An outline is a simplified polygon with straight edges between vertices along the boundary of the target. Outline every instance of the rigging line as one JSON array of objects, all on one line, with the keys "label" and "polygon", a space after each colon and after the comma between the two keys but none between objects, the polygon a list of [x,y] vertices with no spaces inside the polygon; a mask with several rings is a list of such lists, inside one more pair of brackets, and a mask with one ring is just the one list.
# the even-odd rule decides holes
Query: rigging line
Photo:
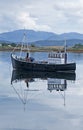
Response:
[{"label": "rigging line", "polygon": [[65,89],[64,91],[64,95],[60,92],[62,91],[58,91],[59,95],[60,93],[61,95],[64,100],[64,107],[66,105],[65,102]]},{"label": "rigging line", "polygon": [[[31,99],[33,96],[33,92],[34,92],[33,90],[32,94],[30,94],[29,98]],[[28,92],[29,94],[29,89]],[[35,94],[34,97],[36,96]],[[28,100],[29,100],[29,99],[28,99]]]},{"label": "rigging line", "polygon": [[22,43],[20,54],[20,58],[22,54],[23,42]]},{"label": "rigging line", "polygon": [[[12,86],[14,90],[18,96],[20,100],[21,100],[24,105],[24,109],[25,111],[25,106],[27,100],[28,103],[29,99],[27,99],[27,94],[25,97],[21,97],[20,95],[13,85],[12,83]],[[27,91],[27,93],[28,93],[28,92]],[[24,94],[25,94],[25,93],[24,92]]]},{"label": "rigging line", "polygon": [[17,43],[16,46],[14,48],[12,52],[16,52],[15,51],[18,45]]},{"label": "rigging line", "polygon": [[24,33],[24,36],[23,37],[21,49],[20,53],[20,57],[21,57],[23,49],[25,49],[25,46],[27,42],[27,50],[30,56],[30,52],[28,44],[27,40],[28,42],[25,31]]},{"label": "rigging line", "polygon": [[27,42],[27,48],[29,54],[29,46],[27,41],[28,41],[26,34],[25,32],[24,34],[24,40],[26,44]]},{"label": "rigging line", "polygon": [[26,102],[24,102],[24,101],[21,97],[19,93],[17,91],[13,85],[12,83],[12,86],[14,90],[18,96],[20,100],[21,100],[23,104],[26,104]]},{"label": "rigging line", "polygon": [[[64,95],[60,92],[62,91],[58,91],[58,92],[64,99]],[[65,90],[64,89],[64,91],[65,91]]]},{"label": "rigging line", "polygon": [[[40,96],[40,93],[36,93],[34,96],[33,92],[30,97],[30,99],[31,99],[38,96],[39,94]],[[40,91],[35,91],[38,92]],[[28,98],[28,100],[29,100],[29,99]]]},{"label": "rigging line", "polygon": [[[34,90],[32,91],[30,92],[32,92],[29,97],[30,99],[34,97],[36,97],[41,94],[39,93],[37,93],[33,95]],[[36,89],[38,90],[34,92],[40,92],[40,90]],[[28,90],[25,91],[28,91],[29,94],[29,87]],[[42,91],[41,90],[41,92],[42,92]],[[28,98],[28,100],[29,100],[29,99]]]},{"label": "rigging line", "polygon": [[[27,99],[27,94],[25,98],[25,91],[22,90],[21,80],[20,80],[21,93],[25,103]],[[23,92],[22,92],[23,91]],[[24,93],[23,93],[24,92]]]}]

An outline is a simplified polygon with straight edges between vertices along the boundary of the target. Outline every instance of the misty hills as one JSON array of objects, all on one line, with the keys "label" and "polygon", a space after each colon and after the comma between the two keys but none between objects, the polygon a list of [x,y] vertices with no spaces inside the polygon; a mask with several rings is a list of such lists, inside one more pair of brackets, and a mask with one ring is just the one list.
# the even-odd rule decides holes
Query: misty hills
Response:
[{"label": "misty hills", "polygon": [[27,40],[28,42],[32,42],[42,40],[46,40],[51,37],[55,37],[55,34],[54,33],[50,33],[42,31],[27,30],[26,30],[14,30],[16,31],[8,32],[0,34],[0,40],[5,40],[3,41],[7,40],[5,41],[16,42],[22,42],[24,33],[26,34]]},{"label": "misty hills", "polygon": [[9,43],[7,42],[14,43],[18,43],[23,41],[23,38],[24,32],[26,33],[27,41],[29,44],[34,44],[40,46],[49,46],[60,45],[64,45],[65,38],[66,40],[67,46],[72,46],[78,43],[79,43],[83,44],[83,34],[78,33],[74,32],[59,34],[54,33],[50,32],[38,31],[30,30],[26,30],[20,29],[22,30],[17,30],[10,32],[1,33],[0,36],[0,42],[2,42]]}]

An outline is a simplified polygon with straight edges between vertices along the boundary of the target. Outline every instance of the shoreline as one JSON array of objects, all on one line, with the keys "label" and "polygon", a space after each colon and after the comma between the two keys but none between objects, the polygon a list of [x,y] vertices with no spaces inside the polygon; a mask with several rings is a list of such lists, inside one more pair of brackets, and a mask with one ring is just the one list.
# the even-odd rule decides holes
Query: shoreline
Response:
[{"label": "shoreline", "polygon": [[[44,52],[55,51],[55,52],[59,50],[63,51],[63,49],[58,47],[32,47],[34,48],[30,48],[30,52]],[[74,49],[70,48],[72,49],[67,49],[67,52],[78,53],[83,53],[83,49]],[[14,49],[15,48],[0,48],[0,51],[13,51]],[[18,49],[15,49],[15,51],[20,51],[20,49],[16,48]],[[26,49],[22,51],[27,51],[27,49]]]}]

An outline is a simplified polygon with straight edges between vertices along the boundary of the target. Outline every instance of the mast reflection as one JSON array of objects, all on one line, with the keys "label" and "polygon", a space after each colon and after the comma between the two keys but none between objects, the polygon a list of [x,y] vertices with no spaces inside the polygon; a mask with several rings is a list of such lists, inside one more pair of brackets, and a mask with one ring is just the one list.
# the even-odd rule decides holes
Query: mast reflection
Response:
[{"label": "mast reflection", "polygon": [[[57,73],[53,72],[39,72],[29,71],[31,72],[27,71],[29,72],[21,71],[13,70],[12,72],[11,83],[13,86],[13,83],[16,83],[20,81],[24,81],[26,84],[26,90],[29,91],[39,91],[38,88],[37,90],[35,85],[34,87],[35,89],[30,89],[29,84],[30,83],[35,82],[35,79],[47,80],[47,90],[51,92],[54,90],[61,92],[65,91],[67,88],[67,80],[70,80],[75,81],[76,77],[76,74],[74,72],[70,73],[64,72],[55,72]],[[14,89],[15,91],[18,95],[20,98],[20,94],[17,92],[15,88]],[[21,99],[22,101],[23,103],[23,99]],[[25,105],[25,100],[24,103]]]}]

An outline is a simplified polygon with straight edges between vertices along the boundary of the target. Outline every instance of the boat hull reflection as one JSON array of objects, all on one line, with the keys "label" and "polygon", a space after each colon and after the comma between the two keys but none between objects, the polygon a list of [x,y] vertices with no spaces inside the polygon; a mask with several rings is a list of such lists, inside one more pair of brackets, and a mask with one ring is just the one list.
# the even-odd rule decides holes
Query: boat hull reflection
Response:
[{"label": "boat hull reflection", "polygon": [[39,78],[43,79],[52,78],[64,79],[69,80],[75,80],[76,79],[76,75],[73,71],[73,73],[61,72],[51,72],[53,73],[49,72],[39,72],[33,71],[27,72],[23,71],[13,70],[12,74],[11,83],[15,80],[22,80],[28,78]]},{"label": "boat hull reflection", "polygon": [[[34,92],[34,93],[33,96],[35,93],[35,92],[40,91],[39,89],[39,85],[37,89],[35,85],[35,90],[33,86],[36,84],[33,84],[32,88],[30,85],[31,82],[35,82],[37,78],[41,79],[42,80],[46,80],[47,82],[47,90],[50,92],[54,91],[54,90],[59,92],[64,94],[61,94],[64,100],[64,106],[65,104],[65,91],[67,88],[67,80],[74,81],[75,81],[76,77],[76,74],[75,73],[71,73],[57,72],[56,73],[54,72],[50,73],[52,72],[39,72],[33,71],[27,72],[23,71],[13,70],[12,73],[11,81],[12,87],[13,87],[15,91],[18,95],[24,105],[26,104],[27,99],[24,98],[24,99],[21,97],[28,97],[26,96],[21,96],[22,91],[20,92],[20,90],[18,93],[18,89],[19,91],[22,86],[23,87],[23,93],[25,94],[26,91],[26,95],[28,91],[33,92]],[[25,86],[20,84],[21,86],[17,86],[19,85],[17,83],[16,88],[14,85],[18,82],[20,81],[23,81],[25,84]],[[21,83],[23,82],[19,82]],[[13,84],[14,82],[15,84]],[[19,89],[17,88],[19,87]],[[26,89],[24,88],[26,87]],[[40,85],[41,87],[41,84]]]}]

